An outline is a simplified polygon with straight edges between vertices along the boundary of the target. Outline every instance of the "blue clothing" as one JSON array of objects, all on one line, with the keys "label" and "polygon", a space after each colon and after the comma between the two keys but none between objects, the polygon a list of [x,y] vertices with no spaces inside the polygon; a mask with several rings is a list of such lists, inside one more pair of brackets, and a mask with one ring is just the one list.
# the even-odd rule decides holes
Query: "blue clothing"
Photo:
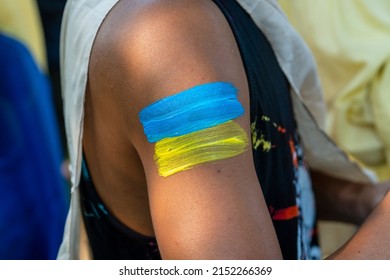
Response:
[{"label": "blue clothing", "polygon": [[66,183],[61,175],[60,168],[63,157],[58,134],[58,129],[52,102],[48,81],[38,68],[26,47],[16,40],[0,34],[0,153],[0,259],[55,259],[61,242],[68,205],[68,199],[66,193]]}]

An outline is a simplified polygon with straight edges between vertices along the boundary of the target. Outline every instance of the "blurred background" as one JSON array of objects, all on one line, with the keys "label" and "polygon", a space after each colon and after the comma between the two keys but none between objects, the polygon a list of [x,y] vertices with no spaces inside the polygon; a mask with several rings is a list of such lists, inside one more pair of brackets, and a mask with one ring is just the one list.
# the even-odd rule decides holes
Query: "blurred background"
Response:
[{"label": "blurred background", "polygon": [[[390,179],[390,4],[390,0],[278,0],[290,21],[306,42],[315,56],[328,110],[326,132],[343,149],[356,159],[366,168],[376,174],[380,181]],[[325,256],[332,252],[347,240],[355,232],[355,227],[347,224],[338,223],[320,222],[320,240]]]},{"label": "blurred background", "polygon": [[0,153],[0,259],[55,259],[62,237],[69,202],[68,177],[65,167],[67,155],[64,134],[59,73],[59,45],[60,27],[65,0],[0,0]]}]

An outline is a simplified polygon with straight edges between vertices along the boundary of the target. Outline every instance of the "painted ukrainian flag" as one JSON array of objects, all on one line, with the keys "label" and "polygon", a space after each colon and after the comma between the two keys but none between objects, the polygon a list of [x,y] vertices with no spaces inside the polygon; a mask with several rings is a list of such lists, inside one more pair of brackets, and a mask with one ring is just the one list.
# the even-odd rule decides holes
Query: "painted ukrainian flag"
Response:
[{"label": "painted ukrainian flag", "polygon": [[245,132],[238,124],[233,121],[244,113],[244,109],[237,98],[237,90],[231,83],[223,82],[215,82],[197,86],[171,96],[162,99],[144,108],[139,115],[142,124],[147,138],[150,143],[155,143],[155,159],[160,175],[166,177],[181,171],[186,170],[203,163],[211,162],[236,156],[244,152],[248,145],[248,138]]}]

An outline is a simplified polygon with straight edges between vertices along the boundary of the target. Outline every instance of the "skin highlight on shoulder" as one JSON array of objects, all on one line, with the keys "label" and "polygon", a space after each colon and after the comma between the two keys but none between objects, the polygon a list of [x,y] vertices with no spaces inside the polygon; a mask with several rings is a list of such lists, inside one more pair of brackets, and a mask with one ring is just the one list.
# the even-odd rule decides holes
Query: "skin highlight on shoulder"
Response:
[{"label": "skin highlight on shoulder", "polygon": [[[99,43],[103,48],[100,62],[104,62],[104,56],[109,56],[111,61],[110,65],[115,66],[121,73],[123,68],[128,73],[127,77],[116,77],[121,85],[129,79],[132,85],[131,92],[142,91],[154,92],[153,94],[141,95],[137,96],[143,107],[162,97],[166,94],[165,87],[170,92],[178,92],[201,83],[215,80],[216,71],[212,69],[221,64],[219,72],[229,73],[228,69],[222,69],[221,61],[227,59],[216,52],[208,53],[210,49],[215,49],[218,45],[227,43],[225,33],[230,30],[219,10],[212,1],[167,0],[153,1],[120,1],[107,19],[110,25],[99,32]],[[184,82],[186,86],[180,87]],[[198,73],[204,73],[201,77]]]}]

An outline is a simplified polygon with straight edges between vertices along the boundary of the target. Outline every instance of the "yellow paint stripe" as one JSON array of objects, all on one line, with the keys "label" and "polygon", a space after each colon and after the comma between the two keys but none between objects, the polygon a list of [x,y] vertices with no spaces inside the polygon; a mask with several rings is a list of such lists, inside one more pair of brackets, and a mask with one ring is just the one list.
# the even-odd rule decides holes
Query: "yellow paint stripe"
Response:
[{"label": "yellow paint stripe", "polygon": [[203,163],[211,162],[236,156],[242,153],[247,149],[248,143],[248,138],[245,132],[239,125],[232,121],[229,121],[220,125],[181,136],[178,137],[166,138],[157,142],[155,146],[155,158],[159,171],[160,175],[166,177],[181,171],[186,170]]}]

